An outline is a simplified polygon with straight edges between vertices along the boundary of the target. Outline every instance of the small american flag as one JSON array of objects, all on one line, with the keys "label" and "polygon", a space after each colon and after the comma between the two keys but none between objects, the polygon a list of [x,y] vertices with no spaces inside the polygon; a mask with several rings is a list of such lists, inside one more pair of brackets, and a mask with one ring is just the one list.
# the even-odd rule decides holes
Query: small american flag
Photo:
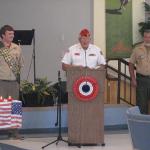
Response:
[{"label": "small american flag", "polygon": [[17,100],[12,100],[14,101],[9,102],[11,101],[6,101],[0,102],[0,129],[11,128],[21,128],[22,126],[22,104],[21,102]]},{"label": "small american flag", "polygon": [[8,102],[2,101],[4,102],[0,102],[0,129],[9,128],[11,127],[11,108],[12,102]]},{"label": "small american flag", "polygon": [[11,128],[21,128],[22,126],[22,103],[21,102],[17,100],[13,100],[12,104],[12,108],[10,109],[12,109],[11,114]]}]

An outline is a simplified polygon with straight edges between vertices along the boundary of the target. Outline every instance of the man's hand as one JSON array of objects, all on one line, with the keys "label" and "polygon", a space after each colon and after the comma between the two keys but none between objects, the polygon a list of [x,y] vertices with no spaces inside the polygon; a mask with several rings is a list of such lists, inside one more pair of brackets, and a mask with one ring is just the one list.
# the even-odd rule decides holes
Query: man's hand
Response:
[{"label": "man's hand", "polygon": [[137,86],[137,83],[135,78],[131,80],[131,85],[135,87]]},{"label": "man's hand", "polygon": [[134,68],[134,64],[133,64],[129,62],[129,71],[131,79],[131,85],[135,87],[137,86],[136,77],[135,78]]}]

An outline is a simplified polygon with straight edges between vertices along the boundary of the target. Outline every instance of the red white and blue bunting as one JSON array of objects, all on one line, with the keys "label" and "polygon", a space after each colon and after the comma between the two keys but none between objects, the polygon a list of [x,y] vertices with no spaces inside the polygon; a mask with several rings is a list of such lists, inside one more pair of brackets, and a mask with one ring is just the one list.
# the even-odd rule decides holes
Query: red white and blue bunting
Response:
[{"label": "red white and blue bunting", "polygon": [[91,101],[95,99],[98,94],[99,90],[99,85],[96,79],[90,76],[82,76],[73,83],[73,92],[77,98],[78,100],[85,101]]}]

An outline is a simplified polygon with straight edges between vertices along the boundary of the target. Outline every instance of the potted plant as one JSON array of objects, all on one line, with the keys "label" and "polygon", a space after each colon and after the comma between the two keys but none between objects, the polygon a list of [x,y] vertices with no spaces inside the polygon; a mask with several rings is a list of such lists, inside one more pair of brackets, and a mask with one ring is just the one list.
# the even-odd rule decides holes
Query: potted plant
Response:
[{"label": "potted plant", "polygon": [[48,82],[47,79],[48,78],[40,78],[36,79],[35,83],[27,82],[29,81],[25,80],[21,81],[20,90],[20,97],[23,103],[23,106],[49,106],[54,104],[54,102],[56,95],[56,89],[51,85],[49,84],[52,82]]}]

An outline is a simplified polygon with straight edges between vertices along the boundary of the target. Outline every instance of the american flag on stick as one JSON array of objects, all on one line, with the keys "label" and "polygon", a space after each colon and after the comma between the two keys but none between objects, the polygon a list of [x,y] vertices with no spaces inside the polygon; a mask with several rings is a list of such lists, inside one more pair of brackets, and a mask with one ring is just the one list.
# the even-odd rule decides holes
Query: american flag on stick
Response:
[{"label": "american flag on stick", "polygon": [[15,100],[11,101],[6,101],[0,102],[0,129],[11,128],[21,128],[22,126],[22,105],[21,101]]},{"label": "american flag on stick", "polygon": [[12,102],[8,102],[2,101],[4,102],[0,102],[0,129],[9,128],[11,127],[11,108]]}]

